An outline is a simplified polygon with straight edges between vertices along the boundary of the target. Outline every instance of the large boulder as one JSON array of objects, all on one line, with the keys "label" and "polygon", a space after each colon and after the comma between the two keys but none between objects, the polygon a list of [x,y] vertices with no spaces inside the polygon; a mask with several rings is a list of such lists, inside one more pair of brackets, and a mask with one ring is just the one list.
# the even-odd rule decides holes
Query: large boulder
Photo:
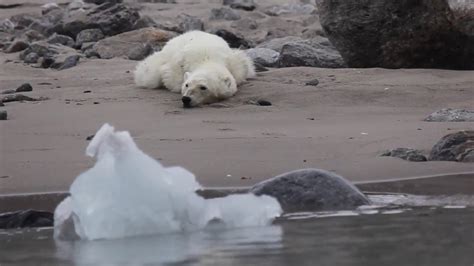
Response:
[{"label": "large boulder", "polygon": [[445,136],[439,141],[433,147],[430,154],[429,159],[435,161],[447,161],[470,162],[474,162],[474,131],[462,131],[450,134]]},{"label": "large boulder", "polygon": [[400,1],[384,0],[342,1],[338,0],[320,0],[319,13],[321,23],[330,40],[341,54],[349,67],[421,68],[474,69],[474,38],[458,30],[455,25],[453,15],[446,0],[404,0]]},{"label": "large boulder", "polygon": [[285,212],[298,211],[314,211],[337,210],[349,210],[356,209],[358,206],[370,204],[370,200],[354,186],[348,181],[342,177],[333,173],[318,169],[302,169],[283,174],[257,184],[249,190],[256,195],[268,195],[276,198],[279,202]]},{"label": "large boulder", "polygon": [[103,39],[94,44],[93,49],[102,59],[109,59],[115,57],[127,57],[132,54],[132,59],[139,58],[141,57],[137,55],[137,47],[143,47],[143,52],[152,52],[145,46],[151,46],[155,50],[161,49],[166,43],[169,40],[177,35],[176,33],[155,28],[143,28]]}]

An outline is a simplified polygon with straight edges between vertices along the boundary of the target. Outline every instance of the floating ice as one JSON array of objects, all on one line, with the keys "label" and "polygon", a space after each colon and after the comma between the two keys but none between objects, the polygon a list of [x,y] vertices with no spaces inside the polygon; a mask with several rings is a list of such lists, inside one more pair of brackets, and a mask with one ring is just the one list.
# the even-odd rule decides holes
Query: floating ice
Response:
[{"label": "floating ice", "polygon": [[113,127],[105,123],[97,133],[87,148],[86,155],[97,158],[96,165],[77,177],[70,188],[70,196],[58,205],[55,211],[55,237],[69,239],[76,235],[82,239],[109,239],[140,235],[198,230],[204,228],[211,222],[219,222],[228,227],[261,226],[270,224],[274,218],[280,215],[282,211],[277,199],[267,196],[256,196],[252,194],[236,195],[206,200],[194,192],[201,187],[192,173],[181,167],[164,167],[158,162],[141,151],[136,145],[128,132],[115,132]]}]

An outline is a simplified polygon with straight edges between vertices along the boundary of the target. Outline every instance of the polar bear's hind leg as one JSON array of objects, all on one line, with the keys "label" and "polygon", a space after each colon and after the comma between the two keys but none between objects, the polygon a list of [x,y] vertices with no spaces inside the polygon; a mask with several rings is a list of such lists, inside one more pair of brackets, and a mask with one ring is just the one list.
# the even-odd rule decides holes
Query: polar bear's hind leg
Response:
[{"label": "polar bear's hind leg", "polygon": [[160,52],[156,52],[148,57],[144,60],[138,64],[134,72],[134,79],[136,86],[141,87],[148,88],[152,89],[161,87],[163,85],[162,80],[161,68],[165,61],[160,54]]}]

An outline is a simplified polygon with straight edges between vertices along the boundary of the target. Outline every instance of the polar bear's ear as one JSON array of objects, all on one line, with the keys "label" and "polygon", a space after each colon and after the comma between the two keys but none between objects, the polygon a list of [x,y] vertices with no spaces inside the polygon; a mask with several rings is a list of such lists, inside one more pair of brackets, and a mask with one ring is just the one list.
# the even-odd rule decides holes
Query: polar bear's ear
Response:
[{"label": "polar bear's ear", "polygon": [[189,78],[190,74],[189,72],[185,72],[184,75],[184,81],[185,81]]},{"label": "polar bear's ear", "polygon": [[226,85],[226,86],[230,88],[232,84],[232,82],[230,78],[228,77],[224,79],[224,81]]}]

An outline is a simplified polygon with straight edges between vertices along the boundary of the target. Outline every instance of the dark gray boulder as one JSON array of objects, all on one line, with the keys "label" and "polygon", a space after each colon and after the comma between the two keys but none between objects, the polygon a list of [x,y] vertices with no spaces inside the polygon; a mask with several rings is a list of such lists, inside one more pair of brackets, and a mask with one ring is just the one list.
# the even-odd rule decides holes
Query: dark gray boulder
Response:
[{"label": "dark gray boulder", "polygon": [[430,154],[429,159],[435,161],[447,161],[470,162],[474,162],[474,131],[462,131],[450,134],[445,136],[439,141],[433,147]]},{"label": "dark gray boulder", "polygon": [[430,122],[474,122],[474,111],[472,110],[460,109],[444,108],[431,114],[427,117],[423,120],[425,121]]},{"label": "dark gray boulder", "polygon": [[276,198],[282,206],[284,212],[299,211],[314,211],[337,210],[349,210],[356,209],[358,206],[371,204],[370,200],[354,186],[350,182],[338,175],[324,170],[316,169],[302,169],[283,174],[257,184],[250,189],[250,192],[259,195],[268,195]]},{"label": "dark gray boulder", "polygon": [[347,1],[331,0],[321,0],[319,4],[319,15],[322,26],[330,40],[341,54],[349,67],[419,68],[470,69],[474,69],[474,37],[464,33],[455,26],[453,15],[446,0],[433,0],[429,1],[421,0],[402,1],[384,0]]},{"label": "dark gray boulder", "polygon": [[381,156],[387,156],[399,158],[404,160],[418,162],[427,161],[427,158],[423,155],[422,151],[414,149],[408,148],[396,148],[383,153]]}]

